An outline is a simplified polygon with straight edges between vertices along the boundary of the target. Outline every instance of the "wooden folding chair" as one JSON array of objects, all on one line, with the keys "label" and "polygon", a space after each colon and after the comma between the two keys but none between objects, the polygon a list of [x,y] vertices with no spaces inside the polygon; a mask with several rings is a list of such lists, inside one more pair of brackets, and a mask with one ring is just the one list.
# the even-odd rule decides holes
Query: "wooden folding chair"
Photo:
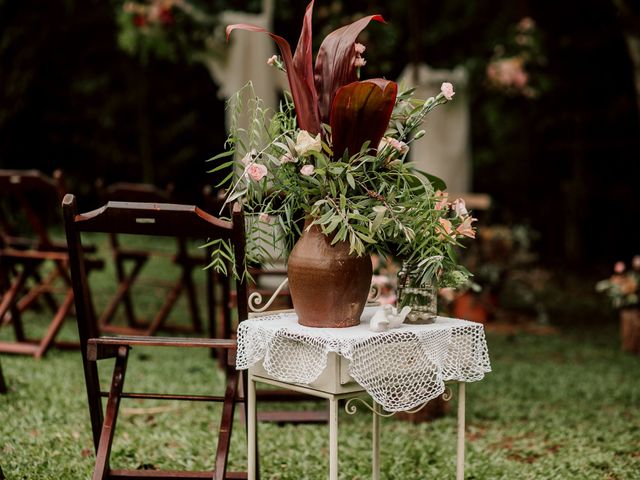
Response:
[{"label": "wooden folding chair", "polygon": [[[159,330],[186,332],[192,331],[201,333],[203,330],[192,273],[194,268],[205,266],[205,255],[197,256],[189,254],[185,237],[176,236],[176,253],[126,248],[114,232],[109,235],[118,283],[116,292],[98,319],[99,328],[104,332],[153,335]],[[165,299],[154,317],[149,321],[145,322],[136,317],[131,299],[131,291],[135,284],[141,282],[140,275],[143,269],[154,258],[167,257],[181,269],[177,279],[166,282],[162,285],[167,291]],[[163,190],[153,185],[147,184],[120,182],[103,188],[99,187],[99,192],[103,202],[114,201],[160,203],[172,203],[171,189]],[[182,293],[186,295],[191,319],[191,326],[183,325],[170,325],[165,322]],[[115,325],[111,323],[120,304],[124,307],[127,326]]]},{"label": "wooden folding chair", "polygon": [[[63,208],[79,333],[96,457],[93,479],[126,479],[201,478],[246,478],[246,473],[227,473],[226,468],[236,402],[244,402],[239,393],[239,373],[234,367],[236,341],[229,338],[214,338],[210,339],[175,337],[142,336],[100,337],[88,283],[81,239],[83,232],[94,232],[172,237],[178,232],[186,238],[221,239],[232,242],[235,250],[235,268],[243,271],[245,244],[243,217],[239,206],[234,207],[231,221],[222,221],[193,206],[165,204],[109,202],[98,210],[78,215],[74,195],[66,195],[63,201]],[[121,398],[197,401],[215,401],[223,403],[214,471],[194,472],[119,470],[111,469],[109,459]],[[225,370],[226,388],[224,396],[180,394],[125,392],[123,388],[130,349],[137,346],[171,347],[202,347],[214,349],[226,349],[228,359]],[[109,392],[101,392],[99,383],[97,361],[109,358],[116,359]],[[237,315],[240,320],[247,319],[246,284],[242,279],[236,282],[238,296]],[[106,408],[104,412],[100,399],[107,396]],[[246,378],[242,377],[244,389],[246,393]]]},{"label": "wooden folding chair", "polygon": [[[51,207],[59,204],[64,194],[64,189],[61,174],[57,172],[50,178],[35,170],[0,170],[0,325],[12,323],[16,342],[0,342],[0,352],[32,355],[38,358],[42,357],[54,342],[61,327],[73,304],[73,293],[67,268],[68,260],[66,244],[49,238],[46,225],[47,215],[57,213],[59,209]],[[21,313],[36,304],[39,299],[43,299],[54,315],[43,337],[39,340],[29,339],[25,335]],[[52,293],[59,291],[65,295],[59,306]],[[101,265],[99,261],[91,261],[90,268],[97,268]]]}]

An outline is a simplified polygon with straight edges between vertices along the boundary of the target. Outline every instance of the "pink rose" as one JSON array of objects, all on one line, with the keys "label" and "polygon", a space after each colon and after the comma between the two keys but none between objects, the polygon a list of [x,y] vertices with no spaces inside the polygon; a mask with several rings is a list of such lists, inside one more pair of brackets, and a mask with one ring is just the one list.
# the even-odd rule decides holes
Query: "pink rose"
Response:
[{"label": "pink rose", "polygon": [[249,175],[251,179],[257,182],[263,179],[267,175],[268,171],[266,166],[258,163],[253,163],[248,166],[246,170],[247,174]]},{"label": "pink rose", "polygon": [[307,164],[309,165],[305,165],[300,169],[300,173],[305,176],[309,176],[313,174],[315,170],[315,168],[313,165]]},{"label": "pink rose", "polygon": [[441,91],[444,96],[447,100],[452,100],[452,99],[455,94],[454,89],[452,84],[448,82],[444,82],[441,86]]}]

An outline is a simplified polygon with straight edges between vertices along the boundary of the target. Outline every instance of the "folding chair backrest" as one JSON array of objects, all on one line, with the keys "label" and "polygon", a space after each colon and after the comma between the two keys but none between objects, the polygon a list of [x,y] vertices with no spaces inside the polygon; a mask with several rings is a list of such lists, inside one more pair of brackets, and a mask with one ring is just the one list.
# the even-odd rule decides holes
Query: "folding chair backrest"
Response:
[{"label": "folding chair backrest", "polygon": [[[195,206],[163,203],[109,202],[101,208],[78,215],[75,197],[69,194],[64,197],[63,206],[74,291],[83,293],[76,302],[78,324],[82,345],[89,338],[97,336],[98,330],[83,262],[81,232],[92,232],[160,236],[229,240],[236,250],[235,267],[238,272],[243,272],[245,236],[242,212],[239,205],[234,205],[232,221],[224,221],[206,213]],[[238,301],[238,314],[239,320],[247,319],[247,310],[246,301]],[[243,278],[236,283],[240,298],[246,299],[246,284]]]},{"label": "folding chair backrest", "polygon": [[[4,244],[13,244],[17,246],[24,244],[29,247],[38,248],[52,247],[52,243],[48,236],[43,206],[59,204],[65,193],[61,172],[56,170],[53,179],[36,170],[0,170],[0,236]],[[23,217],[18,220],[15,215],[16,211]],[[57,209],[49,208],[49,212],[57,211]]]}]

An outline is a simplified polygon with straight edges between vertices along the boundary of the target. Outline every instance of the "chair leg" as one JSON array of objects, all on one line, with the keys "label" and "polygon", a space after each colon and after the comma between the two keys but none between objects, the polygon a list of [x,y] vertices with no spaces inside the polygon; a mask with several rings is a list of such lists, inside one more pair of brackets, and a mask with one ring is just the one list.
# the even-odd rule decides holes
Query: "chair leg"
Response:
[{"label": "chair leg", "polygon": [[168,293],[165,301],[160,310],[145,330],[145,335],[150,336],[154,335],[164,324],[170,312],[181,294],[183,287],[182,282],[178,282]]},{"label": "chair leg", "polygon": [[[8,392],[8,389],[6,384],[5,381],[2,369],[2,365],[0,363],[0,394],[4,394]],[[0,477],[1,479],[1,475]]]},{"label": "chair leg", "polygon": [[52,286],[59,275],[58,271],[54,269],[44,280],[42,277],[37,271],[32,272],[32,275],[36,282],[36,284],[25,296],[21,298],[17,304],[19,310],[22,312],[31,307],[41,295],[51,310],[54,314],[59,308],[55,299],[51,293]]},{"label": "chair leg", "polygon": [[4,318],[7,312],[11,312],[11,316],[17,340],[22,342],[24,339],[24,335],[22,330],[22,326],[20,322],[19,315],[16,315],[17,310],[16,303],[16,297],[25,284],[27,278],[27,274],[26,270],[21,271],[18,275],[13,284],[10,283],[7,272],[3,269],[0,273],[2,276],[2,283],[6,285],[4,293],[0,302],[0,319]]},{"label": "chair leg", "polygon": [[193,328],[196,333],[201,333],[203,330],[198,306],[196,289],[192,277],[192,272],[190,267],[186,266],[185,265],[183,274],[182,281],[186,289],[187,299],[192,320]]},{"label": "chair leg", "polygon": [[50,347],[58,333],[73,304],[74,300],[73,290],[69,288],[63,302],[60,306],[45,335],[40,342],[38,349],[34,355],[36,359],[40,359],[47,351]]},{"label": "chair leg", "polygon": [[224,480],[226,476],[227,463],[230,445],[230,440],[232,431],[238,385],[238,371],[232,366],[227,366],[227,380],[219,432],[215,465],[215,480]]},{"label": "chair leg", "polygon": [[116,426],[117,419],[120,401],[125,378],[129,348],[123,346],[119,348],[115,363],[109,395],[107,400],[104,420],[102,426],[99,443],[96,455],[96,461],[93,476],[93,480],[107,480],[109,477],[109,458]]},{"label": "chair leg", "polygon": [[117,271],[118,285],[117,291],[98,320],[98,326],[103,326],[109,324],[120,302],[124,302],[126,316],[129,326],[134,327],[139,326],[135,317],[133,306],[129,292],[139,273],[146,262],[146,258],[136,259],[131,272],[127,275],[124,273],[123,259],[117,258],[115,263]]}]

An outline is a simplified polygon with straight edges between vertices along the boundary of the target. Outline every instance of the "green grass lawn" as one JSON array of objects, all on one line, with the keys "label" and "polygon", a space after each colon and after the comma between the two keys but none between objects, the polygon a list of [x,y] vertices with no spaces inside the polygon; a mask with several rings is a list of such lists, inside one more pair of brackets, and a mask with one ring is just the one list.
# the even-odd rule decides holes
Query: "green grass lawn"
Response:
[{"label": "green grass lawn", "polygon": [[[493,370],[483,381],[467,386],[467,479],[640,479],[640,358],[619,352],[617,330],[611,325],[562,330],[560,334],[545,336],[488,334],[488,341]],[[0,463],[8,479],[90,479],[93,455],[80,355],[77,351],[53,350],[40,362],[28,357],[2,356],[2,365],[11,392],[0,397]],[[122,400],[117,436],[112,455],[112,467],[130,468],[211,469],[217,433],[218,407],[196,403]],[[382,479],[444,479],[455,478],[455,395],[449,415],[435,421],[416,425],[394,419],[382,419]],[[327,477],[328,437],[326,426],[261,424],[259,442],[263,479],[321,479]],[[136,385],[136,390],[189,390],[198,393],[222,392],[222,376],[205,350],[137,349],[132,350],[125,386]],[[365,479],[370,477],[370,417],[362,409],[353,417],[341,411],[340,450],[341,479]],[[246,469],[245,431],[238,415],[230,459],[232,469]],[[34,333],[43,327],[47,312],[28,314],[25,320]],[[108,271],[96,280],[102,295],[108,295]],[[70,318],[63,333],[63,338],[74,338],[75,324]],[[103,376],[110,376],[112,361],[102,361]],[[0,338],[11,338],[10,328],[0,330]],[[175,311],[186,311],[183,303]]]}]

